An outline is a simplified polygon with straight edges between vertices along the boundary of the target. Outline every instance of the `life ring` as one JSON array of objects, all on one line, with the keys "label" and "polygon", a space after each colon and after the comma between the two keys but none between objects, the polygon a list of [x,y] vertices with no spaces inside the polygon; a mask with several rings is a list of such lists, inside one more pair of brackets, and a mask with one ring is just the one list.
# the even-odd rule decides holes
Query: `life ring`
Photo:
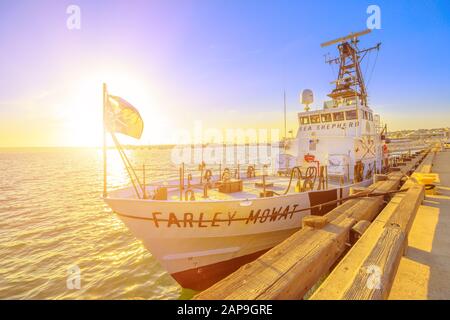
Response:
[{"label": "life ring", "polygon": [[388,153],[388,148],[386,144],[384,144],[383,147],[383,153],[386,154]]}]

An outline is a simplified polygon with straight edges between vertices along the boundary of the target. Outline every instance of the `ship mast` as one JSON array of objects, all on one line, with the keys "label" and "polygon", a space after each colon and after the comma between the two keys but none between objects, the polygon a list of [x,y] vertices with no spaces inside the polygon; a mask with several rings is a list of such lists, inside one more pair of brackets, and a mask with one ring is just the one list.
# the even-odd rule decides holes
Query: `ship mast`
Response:
[{"label": "ship mast", "polygon": [[346,102],[351,102],[353,98],[359,99],[362,106],[367,106],[367,92],[361,70],[361,63],[367,53],[373,50],[379,50],[381,43],[379,43],[375,46],[370,48],[360,50],[358,47],[358,37],[369,33],[372,31],[369,29],[356,33],[352,33],[344,37],[329,41],[321,44],[321,47],[329,46],[338,43],[339,57],[325,61],[330,64],[334,63],[339,64],[338,80],[331,82],[335,83],[335,87],[328,96],[339,104]]}]

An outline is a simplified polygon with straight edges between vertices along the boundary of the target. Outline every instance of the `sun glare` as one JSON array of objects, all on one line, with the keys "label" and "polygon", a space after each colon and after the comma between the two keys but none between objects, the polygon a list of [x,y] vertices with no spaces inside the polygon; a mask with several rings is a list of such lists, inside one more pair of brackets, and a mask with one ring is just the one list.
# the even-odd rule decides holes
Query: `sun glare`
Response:
[{"label": "sun glare", "polygon": [[131,103],[140,113],[144,121],[144,134],[140,141],[133,139],[124,137],[120,137],[124,143],[144,144],[147,143],[161,143],[163,138],[162,133],[164,125],[167,123],[167,118],[158,107],[158,104],[152,96],[152,87],[145,81],[136,77],[128,76],[126,72],[118,72],[114,74],[99,73],[98,75],[92,75],[80,81],[78,87],[67,95],[67,101],[60,112],[65,124],[66,130],[66,134],[63,138],[63,144],[75,146],[101,146],[103,129],[102,120],[102,84],[107,83],[108,93],[119,96]]}]

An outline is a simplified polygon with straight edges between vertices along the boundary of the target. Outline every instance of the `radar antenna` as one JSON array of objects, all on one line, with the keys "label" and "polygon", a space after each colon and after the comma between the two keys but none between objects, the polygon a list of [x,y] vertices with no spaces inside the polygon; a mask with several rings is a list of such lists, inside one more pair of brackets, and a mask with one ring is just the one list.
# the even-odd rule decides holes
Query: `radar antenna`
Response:
[{"label": "radar antenna", "polygon": [[368,29],[363,31],[355,33],[350,33],[349,35],[332,40],[321,44],[321,47],[329,46],[338,43],[339,57],[326,60],[326,63],[332,64],[333,63],[339,64],[338,80],[331,82],[336,84],[336,86],[328,96],[339,103],[346,102],[352,102],[354,98],[359,100],[363,106],[367,106],[367,92],[361,70],[361,61],[363,60],[367,53],[373,50],[379,50],[381,43],[379,43],[375,46],[370,48],[360,50],[358,47],[358,37],[365,35],[372,31]]}]

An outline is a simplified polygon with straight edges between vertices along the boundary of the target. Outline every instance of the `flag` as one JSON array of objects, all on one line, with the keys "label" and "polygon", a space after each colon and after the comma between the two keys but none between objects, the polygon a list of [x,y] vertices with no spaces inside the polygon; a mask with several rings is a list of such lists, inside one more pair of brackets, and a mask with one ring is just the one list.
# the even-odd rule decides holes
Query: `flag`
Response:
[{"label": "flag", "polygon": [[107,129],[111,132],[115,132],[120,133],[139,139],[142,134],[144,125],[141,117],[138,110],[125,100],[119,97],[111,95],[108,95],[108,99],[106,109],[105,122]]}]

